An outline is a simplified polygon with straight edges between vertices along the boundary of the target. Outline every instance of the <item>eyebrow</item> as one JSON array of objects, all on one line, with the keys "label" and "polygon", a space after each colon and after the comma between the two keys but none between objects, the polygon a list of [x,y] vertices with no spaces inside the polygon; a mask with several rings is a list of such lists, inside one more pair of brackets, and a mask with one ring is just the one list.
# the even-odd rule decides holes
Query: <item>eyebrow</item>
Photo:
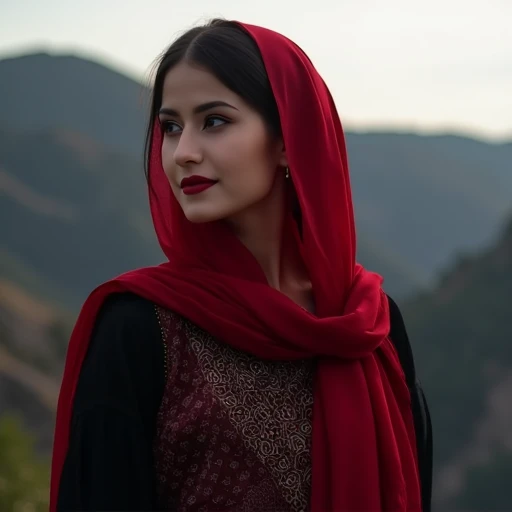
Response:
[{"label": "eyebrow", "polygon": [[[231,108],[235,110],[239,110],[233,106],[225,102],[221,101],[212,101],[196,106],[193,110],[194,114],[201,113],[214,108],[221,107],[226,107]],[[172,116],[179,116],[178,111],[168,108],[162,108],[159,110],[159,114],[164,114]]]}]

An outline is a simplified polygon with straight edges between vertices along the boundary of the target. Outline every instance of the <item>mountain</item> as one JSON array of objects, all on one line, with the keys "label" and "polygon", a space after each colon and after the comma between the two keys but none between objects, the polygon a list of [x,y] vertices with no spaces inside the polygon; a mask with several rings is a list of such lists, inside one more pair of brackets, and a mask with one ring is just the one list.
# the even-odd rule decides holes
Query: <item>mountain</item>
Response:
[{"label": "mountain", "polygon": [[512,209],[512,144],[492,144],[457,136],[422,136],[411,134],[371,133],[358,135],[349,133],[347,137],[351,166],[351,174],[359,229],[379,246],[392,247],[402,260],[413,263],[419,274],[430,279],[459,252],[471,251],[490,243],[497,234],[502,220]]},{"label": "mountain", "polygon": [[[0,254],[11,278],[25,279],[25,285],[41,287],[46,285],[48,294],[59,302],[68,304],[76,309],[90,291],[102,282],[120,273],[137,267],[159,263],[163,260],[151,223],[147,198],[147,185],[142,171],[136,161],[107,149],[100,143],[68,130],[16,132],[0,128],[0,189],[3,193],[0,199],[0,216],[10,221],[0,227],[2,242],[5,248]],[[31,140],[30,151],[26,150],[26,141]],[[26,276],[32,276],[28,284]],[[17,271],[15,265],[23,267]]]},{"label": "mountain", "polygon": [[46,300],[35,297],[13,282],[0,277],[0,413],[14,413],[22,418],[26,426],[36,434],[37,448],[40,452],[48,454],[52,445],[57,398],[64,357],[70,330],[74,317],[49,304]]},{"label": "mountain", "polygon": [[100,64],[70,55],[51,56],[45,52],[0,60],[0,124],[23,131],[44,131],[50,129],[62,129],[80,133],[92,140],[98,141],[120,153],[140,159],[142,155],[143,142],[148,103],[148,89],[141,84]]},{"label": "mountain", "polygon": [[[435,435],[435,482],[436,510],[512,510],[509,476],[512,472],[512,347],[508,325],[512,287],[512,219],[510,215],[512,144],[493,144],[452,135],[428,136],[383,133],[347,133],[358,231],[358,258],[369,268],[384,274],[386,290],[400,299],[418,367],[432,411]],[[163,261],[151,224],[141,160],[147,88],[96,63],[72,57],[54,57],[38,54],[0,61],[0,251],[0,410],[19,412],[38,439],[38,449],[47,453],[50,448],[58,386],[69,333],[80,305],[95,285],[128,269]]]},{"label": "mountain", "polygon": [[403,312],[413,344],[418,367],[431,407],[435,430],[436,487],[439,510],[511,510],[512,496],[508,479],[504,479],[500,474],[512,474],[512,376],[512,336],[510,328],[512,285],[512,218],[498,239],[489,249],[473,255],[463,257],[442,275],[435,290],[419,295],[405,305]]},{"label": "mountain", "polygon": [[[458,252],[474,250],[488,243],[496,234],[500,221],[510,211],[511,202],[507,192],[512,186],[512,144],[493,144],[455,136],[421,136],[412,134],[372,133],[347,133],[356,216],[360,242],[359,259],[367,266],[384,274],[389,293],[405,296],[417,287],[431,284],[436,272],[450,262]],[[24,177],[33,179],[41,165],[32,160],[39,157],[35,151],[21,150],[23,136],[28,136],[31,142],[37,142],[35,134],[51,139],[56,131],[60,132],[59,145],[63,139],[79,137],[92,147],[100,147],[114,159],[112,166],[127,165],[123,179],[132,180],[141,173],[141,160],[148,103],[148,88],[100,64],[72,56],[56,56],[40,53],[0,60],[0,124],[4,129],[18,134],[18,157],[24,157],[23,165],[33,165],[32,175]],[[24,181],[24,185],[37,189],[33,182]],[[73,169],[73,159],[66,163]],[[61,195],[67,198],[66,191],[62,188]]]}]

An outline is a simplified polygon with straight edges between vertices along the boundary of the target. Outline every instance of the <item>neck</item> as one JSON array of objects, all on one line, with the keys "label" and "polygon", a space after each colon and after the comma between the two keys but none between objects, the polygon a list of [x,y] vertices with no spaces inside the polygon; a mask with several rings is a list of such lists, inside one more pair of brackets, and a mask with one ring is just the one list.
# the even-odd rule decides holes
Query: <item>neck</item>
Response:
[{"label": "neck", "polygon": [[228,221],[231,228],[239,239],[253,255],[262,269],[270,286],[281,291],[282,269],[287,264],[283,260],[283,232],[285,213],[285,185],[284,180],[276,179],[274,186],[268,196],[257,204],[241,213]]},{"label": "neck", "polygon": [[264,272],[269,286],[280,291],[302,307],[313,313],[314,307],[311,283],[293,234],[285,231],[284,227],[286,210],[286,181],[277,179],[271,193],[261,202],[249,210],[246,210],[236,218],[231,218],[229,222],[230,226],[239,239],[253,255]]}]

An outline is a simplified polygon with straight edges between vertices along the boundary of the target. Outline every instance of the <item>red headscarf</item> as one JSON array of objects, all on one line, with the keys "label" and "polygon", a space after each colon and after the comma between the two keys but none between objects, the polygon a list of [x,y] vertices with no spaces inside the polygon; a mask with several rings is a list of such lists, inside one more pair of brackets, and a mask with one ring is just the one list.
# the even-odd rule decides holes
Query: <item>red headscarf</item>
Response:
[{"label": "red headscarf", "polygon": [[290,213],[287,228],[294,232],[313,285],[316,315],[306,312],[284,295],[268,286],[264,273],[253,256],[222,223],[192,224],[186,221],[161,167],[161,131],[155,127],[152,140],[150,170],[150,202],[155,228],[161,245],[169,261],[159,266],[132,271],[102,285],[92,293],[83,307],[70,341],[58,408],[52,471],[51,510],[55,512],[61,471],[67,451],[74,394],[96,315],[108,294],[130,291],[183,315],[221,341],[265,359],[319,358],[313,415],[312,464],[312,511],[421,511],[421,502],[410,397],[396,352],[388,338],[390,323],[387,299],[381,288],[381,278],[355,263],[355,228],[346,150],[342,128],[330,93],[308,58],[295,44],[280,34],[260,27],[241,25],[255,41],[261,53],[278,107],[289,166],[302,214],[302,234],[300,239]]}]

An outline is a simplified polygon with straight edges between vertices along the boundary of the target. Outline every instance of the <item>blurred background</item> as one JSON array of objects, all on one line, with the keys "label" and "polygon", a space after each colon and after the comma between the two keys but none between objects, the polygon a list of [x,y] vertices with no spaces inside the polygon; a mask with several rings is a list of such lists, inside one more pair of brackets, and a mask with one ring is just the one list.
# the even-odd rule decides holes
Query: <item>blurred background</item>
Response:
[{"label": "blurred background", "polygon": [[142,162],[143,143],[151,70],[157,56],[180,32],[215,15],[263,25],[288,35],[308,53],[331,89],[346,131],[358,230],[358,260],[384,275],[386,290],[402,307],[420,374],[431,407],[435,438],[435,510],[512,511],[512,337],[509,326],[512,309],[512,70],[512,3],[508,0],[386,0],[258,1],[245,4],[234,0],[151,0],[90,0],[86,2],[19,0],[1,3],[0,18],[0,511],[38,511],[47,509],[49,465],[57,396],[69,334],[82,303],[96,285],[126,270],[163,261],[150,221]]}]

